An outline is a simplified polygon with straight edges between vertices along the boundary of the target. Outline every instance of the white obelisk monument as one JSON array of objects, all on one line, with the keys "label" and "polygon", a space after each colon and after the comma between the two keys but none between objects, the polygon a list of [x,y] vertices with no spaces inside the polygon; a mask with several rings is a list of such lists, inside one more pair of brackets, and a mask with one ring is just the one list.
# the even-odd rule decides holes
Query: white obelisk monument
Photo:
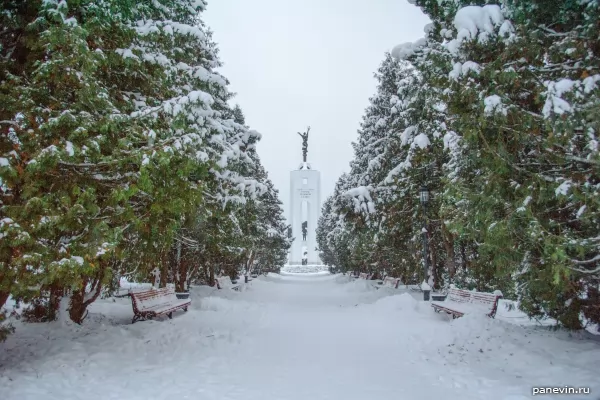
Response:
[{"label": "white obelisk monument", "polygon": [[313,169],[307,161],[307,155],[309,127],[305,133],[297,133],[303,138],[303,161],[297,170],[291,171],[290,176],[290,201],[291,205],[290,218],[293,241],[290,253],[289,265],[321,265],[322,263],[316,250],[317,245],[316,236],[316,231],[318,220],[320,215],[321,199],[321,195],[320,172]]}]

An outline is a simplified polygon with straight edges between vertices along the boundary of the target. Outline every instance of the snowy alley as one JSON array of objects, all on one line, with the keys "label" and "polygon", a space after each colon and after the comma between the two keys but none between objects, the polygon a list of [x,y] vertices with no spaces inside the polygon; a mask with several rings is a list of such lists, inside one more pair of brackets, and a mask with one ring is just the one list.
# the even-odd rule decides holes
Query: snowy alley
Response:
[{"label": "snowy alley", "polygon": [[437,314],[415,295],[396,289],[375,290],[369,281],[351,282],[343,275],[271,275],[254,280],[242,293],[199,286],[193,290],[192,308],[188,313],[177,312],[172,320],[162,319],[131,324],[131,303],[126,299],[97,300],[83,326],[74,325],[65,318],[54,323],[18,325],[16,333],[0,346],[0,398],[4,400],[106,399],[293,400],[408,399],[515,400],[532,398],[532,386],[591,387],[591,395],[554,395],[557,399],[597,399],[600,392],[600,342],[534,326],[522,327],[509,322],[509,312],[501,309],[496,320],[477,315],[467,316],[453,321],[444,315]]}]

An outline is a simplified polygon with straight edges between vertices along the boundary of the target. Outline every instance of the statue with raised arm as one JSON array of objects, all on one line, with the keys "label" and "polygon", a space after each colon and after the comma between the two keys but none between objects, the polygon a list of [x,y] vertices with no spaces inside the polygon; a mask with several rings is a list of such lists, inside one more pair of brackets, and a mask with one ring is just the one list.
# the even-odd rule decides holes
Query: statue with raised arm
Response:
[{"label": "statue with raised arm", "polygon": [[310,125],[307,129],[308,130],[304,133],[302,133],[298,132],[298,136],[299,135],[302,137],[303,141],[302,149],[303,153],[303,162],[306,162],[307,160],[308,139],[310,129]]}]

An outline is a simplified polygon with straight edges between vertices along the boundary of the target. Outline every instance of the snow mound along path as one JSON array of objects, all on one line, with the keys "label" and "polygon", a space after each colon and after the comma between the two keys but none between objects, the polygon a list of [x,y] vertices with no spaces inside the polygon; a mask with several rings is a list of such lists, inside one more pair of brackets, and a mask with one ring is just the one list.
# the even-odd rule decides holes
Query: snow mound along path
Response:
[{"label": "snow mound along path", "polygon": [[255,281],[278,281],[282,279],[282,275],[270,272],[265,275],[262,275],[255,279]]},{"label": "snow mound along path", "polygon": [[233,300],[229,298],[210,296],[202,299],[196,302],[195,309],[202,311],[213,311],[225,314],[230,313],[249,313],[261,308],[261,306],[257,303],[240,300]]},{"label": "snow mound along path", "polygon": [[[413,316],[416,314],[423,314],[431,316],[427,307],[429,305],[422,302],[419,302],[408,293],[404,293],[397,295],[384,297],[376,301],[371,307],[379,312],[399,314],[399,317],[408,317]],[[426,310],[426,313],[422,312]]]},{"label": "snow mound along path", "polygon": [[347,284],[344,285],[344,290],[350,293],[355,292],[367,292],[376,290],[372,281],[368,281],[363,279],[355,279],[349,282],[346,281]]},{"label": "snow mound along path", "polygon": [[265,281],[275,281],[279,282],[284,281],[307,281],[314,282],[326,280],[331,280],[336,279],[340,274],[331,274],[327,272],[302,273],[281,271],[281,273],[275,273],[269,272],[266,276],[264,275],[258,277],[254,280]]}]

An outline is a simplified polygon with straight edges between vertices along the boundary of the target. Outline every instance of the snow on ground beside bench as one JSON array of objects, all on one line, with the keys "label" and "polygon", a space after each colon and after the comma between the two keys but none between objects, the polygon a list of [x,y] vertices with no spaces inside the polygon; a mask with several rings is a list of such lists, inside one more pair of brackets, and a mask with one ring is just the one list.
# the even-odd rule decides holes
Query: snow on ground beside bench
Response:
[{"label": "snow on ground beside bench", "polygon": [[[531,386],[589,385],[596,382],[600,361],[600,343],[534,327],[523,327],[477,315],[470,315],[452,321],[447,316],[434,313],[429,305],[416,299],[414,294],[387,288],[376,290],[371,286],[334,276],[312,280],[274,275],[255,279],[250,289],[241,293],[197,286],[191,289],[192,306],[188,313],[176,313],[173,318],[129,324],[132,315],[130,299],[99,300],[90,308],[90,315],[82,327],[65,321],[48,324],[18,324],[16,333],[0,346],[0,399],[5,400],[127,399],[278,400],[332,399],[349,400],[370,399],[521,400],[531,398]],[[596,386],[591,393],[600,393],[600,387]],[[535,396],[546,400],[554,397]]]},{"label": "snow on ground beside bench", "polygon": [[534,319],[530,318],[522,311],[518,310],[518,303],[515,301],[504,299],[500,299],[498,303],[497,313],[495,318],[515,325],[528,326],[534,326],[543,327],[541,326],[551,327],[557,324],[556,320],[548,318],[546,319]]}]

